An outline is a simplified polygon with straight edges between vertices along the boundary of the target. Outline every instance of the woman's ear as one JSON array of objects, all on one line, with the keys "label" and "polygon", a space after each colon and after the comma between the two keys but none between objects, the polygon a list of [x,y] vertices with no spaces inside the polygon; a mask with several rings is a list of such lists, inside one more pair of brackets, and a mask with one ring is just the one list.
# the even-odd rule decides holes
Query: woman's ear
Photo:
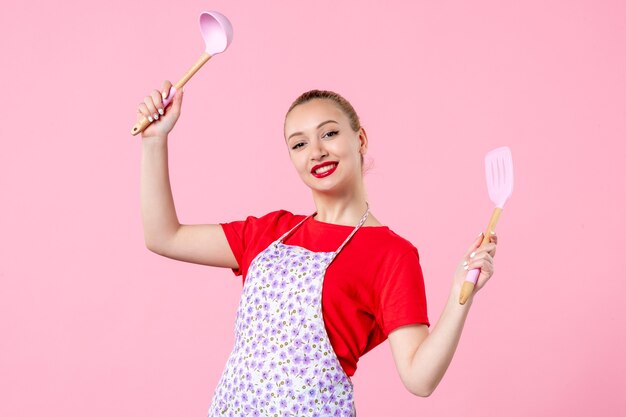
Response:
[{"label": "woman's ear", "polygon": [[365,130],[362,126],[359,130],[359,134],[360,148],[359,150],[362,155],[365,155],[367,151],[368,145],[368,140],[367,135]]}]

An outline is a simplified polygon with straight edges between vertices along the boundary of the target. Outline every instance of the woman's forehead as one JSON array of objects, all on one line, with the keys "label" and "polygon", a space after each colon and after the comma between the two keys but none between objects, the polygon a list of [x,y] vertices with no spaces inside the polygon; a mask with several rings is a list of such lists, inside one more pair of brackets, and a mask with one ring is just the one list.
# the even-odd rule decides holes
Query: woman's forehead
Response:
[{"label": "woman's forehead", "polygon": [[287,137],[294,131],[300,131],[316,129],[319,124],[328,120],[333,120],[339,123],[343,123],[347,122],[347,117],[343,112],[332,100],[324,99],[315,99],[299,105],[293,108],[286,118],[285,123],[285,133]]}]

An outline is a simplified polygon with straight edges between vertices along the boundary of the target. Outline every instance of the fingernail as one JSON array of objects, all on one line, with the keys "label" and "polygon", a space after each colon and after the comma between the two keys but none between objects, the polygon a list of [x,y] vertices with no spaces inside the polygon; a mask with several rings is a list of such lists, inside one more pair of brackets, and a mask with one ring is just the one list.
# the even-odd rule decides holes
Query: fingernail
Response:
[{"label": "fingernail", "polygon": [[160,115],[163,115],[164,114],[164,110],[161,108],[159,108],[158,111]]},{"label": "fingernail", "polygon": [[491,234],[494,235],[495,235],[495,231],[491,231]]},{"label": "fingernail", "polygon": [[463,267],[464,266],[468,265],[468,261],[466,261],[463,263]]},{"label": "fingernail", "polygon": [[158,120],[159,116],[156,112],[153,116],[155,120]]},{"label": "fingernail", "polygon": [[148,118],[149,122],[153,122],[153,119],[150,115]]},{"label": "fingernail", "polygon": [[465,266],[464,269],[464,270],[468,270],[469,268],[469,266]]},{"label": "fingernail", "polygon": [[162,93],[162,97],[163,99],[167,98],[167,94],[168,95],[164,90]]},{"label": "fingernail", "polygon": [[472,252],[470,255],[470,258],[473,258],[475,256],[476,252]]}]

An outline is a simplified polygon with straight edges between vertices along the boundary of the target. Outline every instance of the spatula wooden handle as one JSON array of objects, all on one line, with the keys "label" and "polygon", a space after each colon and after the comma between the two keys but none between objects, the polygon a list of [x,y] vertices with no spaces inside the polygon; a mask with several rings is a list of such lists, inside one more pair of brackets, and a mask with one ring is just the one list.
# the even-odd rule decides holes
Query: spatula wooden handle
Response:
[{"label": "spatula wooden handle", "polygon": [[[467,275],[462,287],[459,302],[462,306],[466,303],[473,291],[479,274],[481,269],[473,269],[468,271]],[[493,212],[491,217],[486,231],[484,234],[483,239],[480,246],[487,244],[490,240],[491,232],[494,231],[499,218],[503,208],[496,207]]]},{"label": "spatula wooden handle", "polygon": [[[181,89],[194,74],[212,57],[205,51],[196,62],[178,82],[173,86],[177,89]],[[131,135],[135,136],[136,135],[146,129],[151,123],[148,118],[144,117],[144,118],[135,124],[131,130]],[[166,106],[171,100],[172,94],[170,94]]]}]

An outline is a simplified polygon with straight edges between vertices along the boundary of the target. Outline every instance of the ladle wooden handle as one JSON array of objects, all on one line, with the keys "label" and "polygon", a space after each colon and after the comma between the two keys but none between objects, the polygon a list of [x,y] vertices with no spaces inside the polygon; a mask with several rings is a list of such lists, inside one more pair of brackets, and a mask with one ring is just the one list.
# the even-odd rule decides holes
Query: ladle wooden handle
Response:
[{"label": "ladle wooden handle", "polygon": [[[173,86],[177,89],[181,89],[187,82],[212,56],[205,51],[196,62],[178,82]],[[135,124],[131,130],[131,135],[135,136],[136,135],[146,129],[151,123],[148,118],[144,117],[144,118]],[[171,93],[164,102],[165,106],[166,106],[170,103],[173,96]]]}]

